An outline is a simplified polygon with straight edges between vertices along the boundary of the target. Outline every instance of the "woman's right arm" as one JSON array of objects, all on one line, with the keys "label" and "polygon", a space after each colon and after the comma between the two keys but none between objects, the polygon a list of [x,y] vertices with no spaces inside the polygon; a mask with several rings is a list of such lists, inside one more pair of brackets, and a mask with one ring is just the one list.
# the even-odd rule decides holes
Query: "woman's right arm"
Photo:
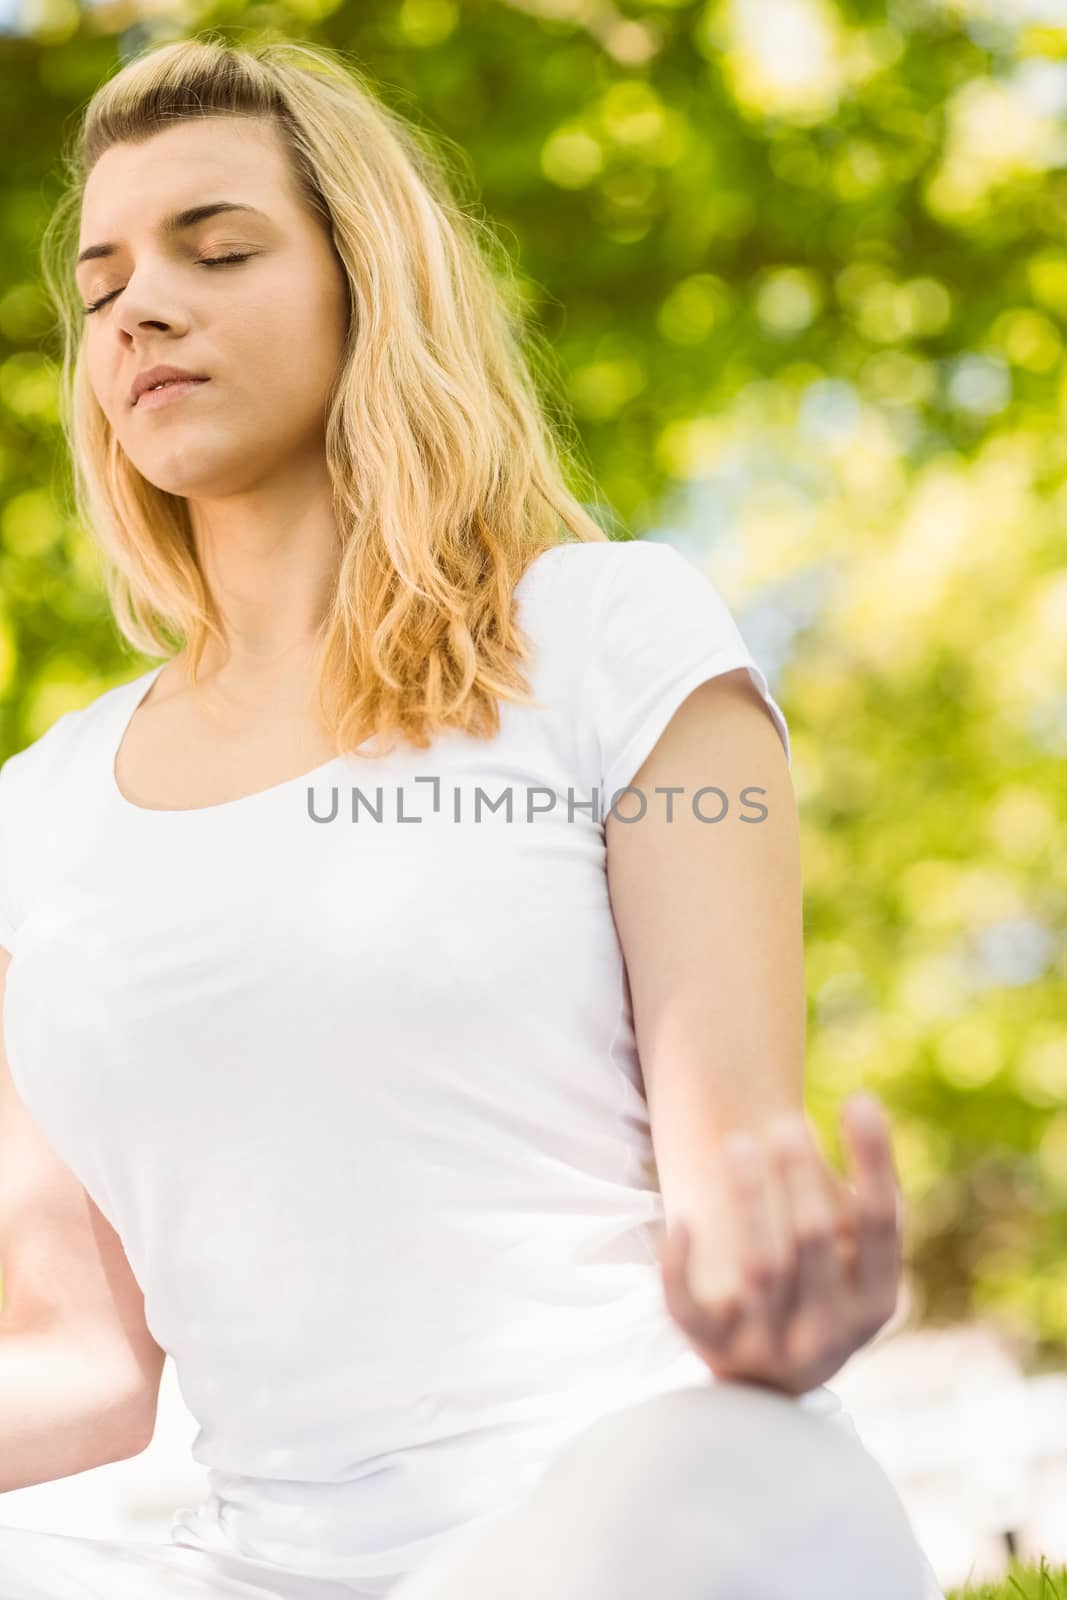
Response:
[{"label": "woman's right arm", "polygon": [[3,1273],[0,1312],[0,1493],[68,1476],[138,1454],[152,1440],[164,1355],[145,1324],[143,1298],[117,1234],[42,1135],[14,1088],[3,1045],[3,1003],[10,952],[0,947],[0,1269]]}]

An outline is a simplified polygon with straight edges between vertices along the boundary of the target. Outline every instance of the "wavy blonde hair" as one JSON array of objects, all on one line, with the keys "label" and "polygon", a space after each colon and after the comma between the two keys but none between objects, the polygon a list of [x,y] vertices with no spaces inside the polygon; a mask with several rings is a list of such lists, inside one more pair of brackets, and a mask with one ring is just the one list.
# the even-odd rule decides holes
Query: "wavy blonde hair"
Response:
[{"label": "wavy blonde hair", "polygon": [[[109,603],[120,633],[137,651],[168,657],[184,646],[193,685],[210,633],[224,645],[222,621],[196,555],[187,501],[147,482],[122,451],[92,391],[81,352],[85,316],[73,275],[85,181],[102,154],[117,143],[143,140],[180,118],[231,115],[270,119],[283,138],[303,198],[329,232],[348,279],[351,311],[344,356],[327,408],[325,442],[341,548],[338,577],[323,627],[317,667],[319,707],[342,753],[376,736],[386,754],[400,736],[421,749],[445,726],[487,738],[499,731],[498,697],[531,704],[531,686],[520,670],[529,644],[513,619],[513,588],[531,561],[550,545],[609,538],[564,482],[568,473],[588,490],[592,479],[578,448],[548,342],[526,325],[522,295],[505,252],[487,225],[460,206],[447,160],[429,136],[380,102],[361,70],[337,53],[304,43],[271,41],[244,48],[202,33],[134,56],[93,94],[63,161],[68,181],[42,241],[43,270],[61,334],[60,414],[72,469],[73,509],[100,548]],[[558,413],[551,426],[537,379]]]}]

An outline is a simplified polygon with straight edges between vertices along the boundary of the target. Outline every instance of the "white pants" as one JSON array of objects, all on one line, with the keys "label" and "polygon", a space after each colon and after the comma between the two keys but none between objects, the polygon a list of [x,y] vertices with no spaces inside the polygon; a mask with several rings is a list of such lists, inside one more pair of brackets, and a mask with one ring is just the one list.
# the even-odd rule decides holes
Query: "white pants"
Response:
[{"label": "white pants", "polygon": [[[388,1590],[390,1600],[650,1600],[856,1600],[945,1600],[890,1480],[857,1437],[777,1393],[753,1386],[719,1382],[666,1392],[602,1417],[563,1447],[523,1502],[457,1528],[422,1566]],[[247,1559],[184,1547],[0,1528],[0,1597],[4,1600],[358,1600],[383,1590],[285,1572]]]}]

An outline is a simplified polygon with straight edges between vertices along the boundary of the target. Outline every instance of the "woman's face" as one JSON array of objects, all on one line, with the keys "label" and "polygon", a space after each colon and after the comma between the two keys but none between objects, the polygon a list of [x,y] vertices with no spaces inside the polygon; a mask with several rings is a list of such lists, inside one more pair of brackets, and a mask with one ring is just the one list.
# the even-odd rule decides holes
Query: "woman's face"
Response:
[{"label": "woman's face", "polygon": [[[349,315],[347,279],[323,224],[299,198],[280,137],[267,121],[216,116],[179,122],[142,143],[114,145],[96,162],[83,196],[78,254],[99,243],[110,246],[108,255],[79,262],[75,276],[84,307],[119,291],[86,318],[84,350],[91,386],[124,452],[147,481],[172,494],[205,501],[270,487],[270,481],[324,459],[325,404],[342,358]],[[167,363],[210,379],[164,405],[145,409],[131,402],[131,385],[140,371]],[[175,229],[166,228],[168,217],[219,201],[255,208],[222,212]],[[246,254],[246,261],[204,266],[205,258]]]}]

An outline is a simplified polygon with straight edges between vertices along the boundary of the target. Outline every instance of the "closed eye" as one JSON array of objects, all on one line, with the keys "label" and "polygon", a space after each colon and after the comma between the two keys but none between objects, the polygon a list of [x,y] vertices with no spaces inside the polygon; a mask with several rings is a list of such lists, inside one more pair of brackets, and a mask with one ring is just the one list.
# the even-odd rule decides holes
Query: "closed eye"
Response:
[{"label": "closed eye", "polygon": [[[200,258],[196,264],[212,266],[241,262],[247,260],[254,252],[241,253],[233,253],[214,258]],[[116,297],[122,290],[115,290],[83,308],[84,314],[89,315],[98,310]]]}]

